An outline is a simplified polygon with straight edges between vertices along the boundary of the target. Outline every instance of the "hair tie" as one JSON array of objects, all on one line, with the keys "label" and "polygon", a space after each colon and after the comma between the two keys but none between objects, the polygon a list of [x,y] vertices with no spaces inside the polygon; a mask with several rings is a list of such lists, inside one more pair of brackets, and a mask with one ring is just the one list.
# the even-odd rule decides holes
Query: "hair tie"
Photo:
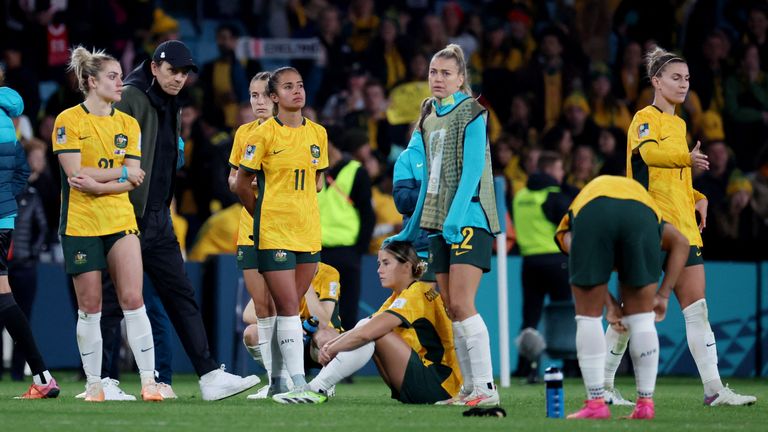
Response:
[{"label": "hair tie", "polygon": [[675,60],[679,60],[681,62],[685,63],[685,60],[679,57],[675,56],[669,59],[660,66],[654,76],[658,76],[658,75],[663,68],[669,63]]}]

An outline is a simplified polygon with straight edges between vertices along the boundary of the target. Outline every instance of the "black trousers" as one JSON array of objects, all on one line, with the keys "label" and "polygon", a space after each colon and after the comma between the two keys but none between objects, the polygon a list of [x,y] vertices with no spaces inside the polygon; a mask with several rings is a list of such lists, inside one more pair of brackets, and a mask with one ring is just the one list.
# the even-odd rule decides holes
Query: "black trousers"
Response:
[{"label": "black trousers", "polygon": [[[144,271],[149,277],[197,374],[201,376],[220,367],[211,354],[201,313],[194,297],[194,290],[185,272],[180,247],[173,230],[169,209],[165,207],[160,209],[147,209],[144,217],[138,220],[139,227]],[[122,318],[122,311],[114,293],[114,285],[110,282],[104,288],[101,323],[103,343],[105,354],[103,370],[109,370],[110,364],[106,364],[109,348],[114,346],[114,339],[119,330],[119,325]]]},{"label": "black trousers", "polygon": [[[16,303],[22,311],[28,318],[31,317],[31,312],[37,289],[36,262],[31,260],[27,261],[19,262],[13,261],[9,261],[9,283]],[[15,345],[12,352],[11,368],[10,372],[12,380],[16,381],[20,381],[24,380],[24,368],[26,360],[20,348]],[[0,360],[0,374],[2,376],[3,366]],[[0,358],[2,358],[2,346],[0,346]],[[0,334],[4,328],[0,325]]]},{"label": "black trousers", "polygon": [[353,329],[358,320],[358,307],[360,295],[361,261],[362,257],[353,245],[348,247],[323,247],[321,254],[321,259],[323,263],[330,265],[337,269],[340,274],[340,283],[341,289],[339,301],[339,313],[343,328],[347,330]]},{"label": "black trousers", "polygon": [[[545,297],[549,295],[551,301],[568,301],[572,298],[569,280],[568,257],[560,253],[523,256],[522,267],[522,288],[523,292],[522,301],[523,308],[521,330],[530,327],[537,328],[541,319]],[[518,365],[517,376],[526,376],[530,371],[530,363],[519,356]]]}]

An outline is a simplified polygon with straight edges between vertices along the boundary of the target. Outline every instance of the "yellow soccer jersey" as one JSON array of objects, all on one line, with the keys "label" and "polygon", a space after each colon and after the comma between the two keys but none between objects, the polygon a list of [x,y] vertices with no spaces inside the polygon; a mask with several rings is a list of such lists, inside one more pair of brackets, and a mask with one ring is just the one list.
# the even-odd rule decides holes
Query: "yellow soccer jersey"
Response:
[{"label": "yellow soccer jersey", "polygon": [[394,331],[416,352],[424,365],[439,364],[439,368],[445,370],[447,378],[443,381],[442,386],[449,394],[456,396],[462,383],[462,379],[453,343],[452,324],[445,311],[443,302],[439,294],[428,283],[416,282],[399,294],[393,293],[382,305],[374,315],[381,313],[390,313],[398,317],[403,322]]},{"label": "yellow soccer jersey", "polygon": [[254,240],[259,250],[282,249],[298,252],[314,252],[321,250],[320,219],[315,180],[316,172],[328,168],[327,135],[323,127],[305,118],[300,127],[292,128],[284,125],[274,117],[261,125],[248,137],[246,149],[240,164],[241,169],[256,173],[260,192],[254,211]]},{"label": "yellow soccer jersey", "polygon": [[[257,120],[243,125],[238,128],[235,134],[233,145],[229,159],[229,164],[233,169],[238,169],[240,162],[244,156],[247,145],[247,137],[251,135],[256,128],[261,124],[261,120]],[[240,215],[237,242],[238,245],[249,246],[253,245],[253,241],[251,237],[253,233],[253,218],[244,207],[242,209]],[[254,191],[255,196],[258,197],[258,191]]]},{"label": "yellow soccer jersey", "polygon": [[603,175],[596,178],[587,184],[580,192],[571,204],[569,210],[560,222],[556,232],[556,240],[562,251],[563,247],[563,239],[566,232],[570,231],[571,227],[571,218],[576,217],[582,208],[595,199],[601,197],[605,197],[638,201],[653,210],[660,224],[662,217],[662,213],[654,200],[641,184],[636,181],[623,177]]},{"label": "yellow soccer jersey", "polygon": [[[317,295],[320,301],[331,301],[335,303],[334,309],[328,326],[341,330],[341,323],[339,315],[339,307],[338,302],[340,294],[340,276],[338,271],[333,267],[322,262],[318,264],[318,270],[311,282],[311,287]],[[301,297],[299,314],[302,321],[303,321],[311,316],[305,298]]]},{"label": "yellow soccer jersey", "polygon": [[703,246],[695,214],[695,201],[704,197],[693,189],[692,184],[691,160],[686,139],[686,123],[677,116],[664,113],[655,106],[650,105],[636,113],[628,130],[627,157],[627,177],[636,179],[646,188],[661,210],[664,220],[675,226],[689,241],[690,245]]},{"label": "yellow soccer jersey", "polygon": [[[132,117],[115,109],[107,116],[96,116],[89,113],[84,105],[80,104],[64,111],[56,117],[52,138],[54,154],[73,152],[81,154],[81,167],[106,168],[121,167],[125,158],[140,159],[140,128],[138,122]],[[62,201],[59,233],[63,235],[76,236],[99,236],[137,229],[133,207],[129,200],[128,192],[118,194],[96,195],[84,193],[69,187],[65,173],[61,169],[62,183]]]}]

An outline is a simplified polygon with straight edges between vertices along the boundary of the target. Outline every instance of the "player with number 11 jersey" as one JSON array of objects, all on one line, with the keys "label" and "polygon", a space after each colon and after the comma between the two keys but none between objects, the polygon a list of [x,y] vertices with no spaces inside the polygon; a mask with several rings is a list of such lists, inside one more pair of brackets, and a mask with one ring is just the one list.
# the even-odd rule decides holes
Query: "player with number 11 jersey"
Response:
[{"label": "player with number 11 jersey", "polygon": [[326,169],[329,165],[327,153],[327,134],[323,127],[305,118],[299,128],[284,126],[276,116],[261,124],[250,137],[239,167],[251,173],[256,173],[260,193],[254,209],[254,244],[257,249],[280,249],[298,252],[318,252],[321,248],[320,221],[315,180],[317,172]]}]

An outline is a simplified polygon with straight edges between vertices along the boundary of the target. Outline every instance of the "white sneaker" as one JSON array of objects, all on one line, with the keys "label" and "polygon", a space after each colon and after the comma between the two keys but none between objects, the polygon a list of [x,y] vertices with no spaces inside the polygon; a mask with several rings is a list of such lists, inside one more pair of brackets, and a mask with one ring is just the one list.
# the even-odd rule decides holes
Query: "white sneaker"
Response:
[{"label": "white sneaker", "polygon": [[171,385],[164,383],[157,383],[157,386],[161,395],[162,395],[164,400],[167,399],[176,399],[178,398],[171,386]]},{"label": "white sneaker", "polygon": [[[102,379],[102,383],[104,395],[106,401],[135,401],[137,397],[126,393],[119,387],[120,381],[113,379],[107,377]],[[75,398],[80,399],[85,399],[86,395],[86,391],[76,395]]]},{"label": "white sneaker", "polygon": [[256,393],[248,395],[246,399],[251,400],[263,400],[268,398],[269,385],[265,385],[256,392]]},{"label": "white sneaker", "polygon": [[716,406],[720,405],[729,406],[741,406],[752,405],[756,403],[757,398],[753,396],[737,394],[727,385],[715,395],[711,397],[705,397],[704,404],[710,406]]},{"label": "white sneaker", "polygon": [[606,404],[620,406],[633,406],[636,404],[629,400],[623,398],[619,391],[615,388],[610,389],[606,388],[604,394],[604,399]]},{"label": "white sneaker", "polygon": [[253,375],[246,377],[242,377],[225,372],[225,366],[221,365],[220,369],[214,370],[202,376],[199,381],[201,391],[203,400],[208,401],[220,400],[240,393],[258,384],[260,381],[259,376]]}]

